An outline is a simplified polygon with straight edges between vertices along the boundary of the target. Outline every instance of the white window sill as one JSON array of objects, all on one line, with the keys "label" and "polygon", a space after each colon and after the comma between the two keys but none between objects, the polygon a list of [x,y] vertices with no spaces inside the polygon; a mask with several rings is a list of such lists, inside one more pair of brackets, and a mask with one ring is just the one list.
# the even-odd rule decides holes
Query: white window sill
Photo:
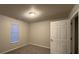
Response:
[{"label": "white window sill", "polygon": [[19,41],[14,41],[16,42],[11,42],[9,43],[14,44],[18,42]]}]

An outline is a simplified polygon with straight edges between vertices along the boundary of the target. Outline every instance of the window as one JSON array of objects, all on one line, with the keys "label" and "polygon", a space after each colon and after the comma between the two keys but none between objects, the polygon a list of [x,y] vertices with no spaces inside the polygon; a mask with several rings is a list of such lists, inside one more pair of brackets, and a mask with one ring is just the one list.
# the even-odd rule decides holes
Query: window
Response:
[{"label": "window", "polygon": [[19,36],[19,29],[18,24],[12,24],[11,27],[11,43],[15,43],[18,42]]}]

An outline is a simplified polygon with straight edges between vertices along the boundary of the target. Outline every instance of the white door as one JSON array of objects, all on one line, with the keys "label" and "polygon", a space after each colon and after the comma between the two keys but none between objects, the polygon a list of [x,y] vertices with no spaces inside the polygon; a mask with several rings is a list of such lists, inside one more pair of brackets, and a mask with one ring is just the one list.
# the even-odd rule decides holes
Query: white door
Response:
[{"label": "white door", "polygon": [[51,53],[55,53],[60,54],[67,53],[67,21],[63,20],[59,21],[53,22],[50,22],[50,47]]}]

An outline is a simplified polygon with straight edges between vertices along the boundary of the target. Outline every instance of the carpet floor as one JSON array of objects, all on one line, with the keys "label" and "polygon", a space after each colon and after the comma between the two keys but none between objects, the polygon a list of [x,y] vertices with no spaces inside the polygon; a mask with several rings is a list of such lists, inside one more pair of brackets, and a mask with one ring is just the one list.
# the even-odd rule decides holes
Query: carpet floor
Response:
[{"label": "carpet floor", "polygon": [[7,53],[5,54],[50,54],[50,49],[46,48],[33,45],[27,45],[29,46],[25,46],[21,48],[15,50]]}]

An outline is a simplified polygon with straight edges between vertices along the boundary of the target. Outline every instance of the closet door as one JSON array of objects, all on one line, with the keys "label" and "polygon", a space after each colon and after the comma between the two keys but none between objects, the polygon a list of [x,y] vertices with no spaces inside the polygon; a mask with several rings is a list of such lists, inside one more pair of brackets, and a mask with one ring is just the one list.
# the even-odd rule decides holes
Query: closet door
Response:
[{"label": "closet door", "polygon": [[60,54],[67,53],[67,21],[63,20],[59,21],[53,22],[50,22],[50,47],[51,53],[55,53]]}]

